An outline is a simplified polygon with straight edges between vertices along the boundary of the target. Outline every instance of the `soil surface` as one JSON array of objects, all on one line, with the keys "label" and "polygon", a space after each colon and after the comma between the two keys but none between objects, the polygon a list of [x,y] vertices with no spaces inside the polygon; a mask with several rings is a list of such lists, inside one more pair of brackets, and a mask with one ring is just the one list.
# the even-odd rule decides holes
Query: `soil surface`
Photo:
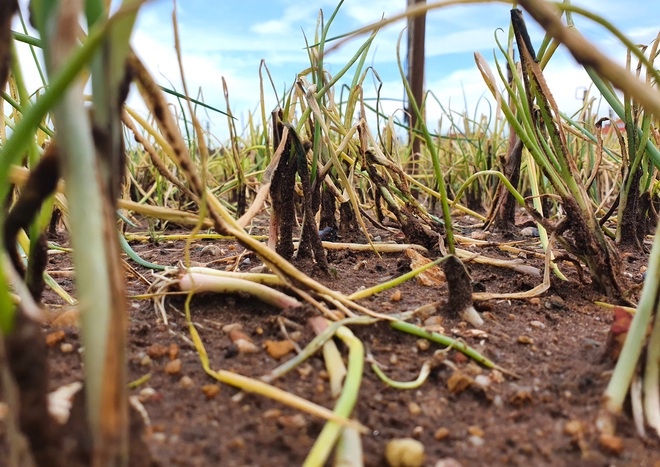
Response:
[{"label": "soil surface", "polygon": [[[416,379],[425,360],[434,361],[428,380],[415,390],[394,389],[381,381],[367,362],[353,418],[370,429],[362,438],[365,466],[383,466],[386,442],[396,438],[415,438],[425,446],[425,465],[618,466],[660,466],[660,442],[651,434],[644,440],[635,431],[629,409],[620,417],[616,439],[603,444],[594,424],[613,365],[607,350],[608,331],[613,321],[613,310],[594,304],[602,298],[586,279],[581,283],[571,263],[561,265],[570,281],[552,280],[551,289],[538,297],[521,300],[496,299],[475,303],[485,322],[478,333],[465,323],[439,313],[419,317],[412,321],[461,340],[519,378],[480,366],[455,350],[438,353],[444,348],[391,328],[387,323],[350,327],[389,377],[400,382]],[[131,299],[128,359],[129,380],[151,376],[129,392],[140,399],[148,417],[148,448],[159,466],[280,466],[301,465],[324,425],[324,420],[265,398],[217,382],[204,372],[183,317],[184,297],[173,296],[166,298],[167,325],[150,299]],[[290,353],[276,360],[265,347],[267,342],[293,339],[302,348],[316,336],[306,321],[313,312],[285,313],[246,296],[208,294],[192,299],[191,315],[209,356],[210,366],[258,379],[295,354]],[[330,276],[307,269],[321,283],[348,294],[407,272],[410,264],[405,252],[381,254],[329,249]],[[82,379],[81,346],[77,326],[45,325],[44,334],[50,336],[49,359],[51,389]],[[332,409],[334,404],[322,356],[320,352],[273,384],[277,387]],[[427,287],[413,279],[395,288],[359,302],[372,310],[387,314],[408,311],[447,298],[446,286]],[[262,263],[231,240],[198,240],[191,245],[191,260],[220,269],[251,270]],[[539,285],[543,278],[503,268],[467,261],[475,292],[522,292]],[[490,236],[488,245],[464,248],[491,258],[509,259],[522,258],[525,264],[544,269],[538,238]],[[146,260],[172,266],[184,258],[185,242],[162,239],[157,242],[131,242],[136,252]],[[126,258],[128,294],[143,295],[154,278],[151,272]],[[65,289],[74,293],[70,254],[51,255],[48,270]],[[630,287],[641,284],[645,255],[628,253],[622,257]],[[256,345],[253,353],[242,352],[227,331],[237,327]],[[56,315],[68,310],[59,297],[49,290],[44,301]],[[0,422],[0,465],[6,457],[5,422]],[[505,252],[497,244],[513,241],[528,254]],[[379,230],[382,241],[403,241],[396,234]],[[51,239],[66,247],[66,237]],[[339,349],[345,357],[348,350],[338,341]],[[254,234],[267,232],[256,228]]]}]

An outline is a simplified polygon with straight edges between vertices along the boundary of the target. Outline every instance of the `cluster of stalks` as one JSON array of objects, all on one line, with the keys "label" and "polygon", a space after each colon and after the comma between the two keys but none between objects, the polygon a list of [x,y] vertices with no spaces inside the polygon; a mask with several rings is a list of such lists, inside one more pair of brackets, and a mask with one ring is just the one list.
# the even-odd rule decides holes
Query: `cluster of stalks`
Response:
[{"label": "cluster of stalks", "polygon": [[[2,105],[13,106],[11,118],[3,115],[0,154],[0,357],[3,391],[12,411],[8,422],[12,465],[22,465],[26,458],[37,465],[147,465],[141,428],[128,404],[125,355],[128,317],[121,249],[143,266],[162,271],[152,286],[162,306],[163,291],[174,288],[187,294],[186,319],[204,371],[212,378],[277,400],[328,419],[305,465],[323,465],[336,445],[337,463],[359,459],[359,436],[367,429],[351,417],[363,373],[365,349],[348,327],[386,320],[395,328],[462,351],[490,369],[497,366],[464,344],[409,324],[415,313],[385,316],[359,304],[359,300],[392,287],[435,265],[442,265],[448,279],[449,299],[441,308],[478,326],[484,323],[472,307],[473,298],[529,298],[550,288],[550,269],[564,281],[553,247],[555,238],[572,264],[585,265],[593,284],[613,303],[634,304],[617,259],[620,249],[642,250],[655,218],[657,175],[660,155],[653,115],[660,115],[660,100],[655,85],[660,78],[653,66],[658,42],[645,49],[632,45],[608,23],[564,2],[567,27],[549,4],[539,0],[520,1],[521,6],[550,32],[537,50],[531,42],[520,10],[513,9],[507,44],[498,44],[506,69],[495,59],[497,74],[478,53],[475,62],[496,102],[496,110],[484,118],[446,111],[453,133],[443,138],[427,129],[423,116],[429,93],[422,103],[414,100],[399,59],[399,69],[418,124],[414,130],[424,142],[414,177],[404,170],[411,150],[399,142],[393,117],[374,135],[365,120],[370,108],[382,115],[380,103],[368,108],[363,97],[366,78],[379,76],[364,64],[377,30],[401,19],[458,2],[428,4],[355,32],[369,34],[345,66],[332,77],[324,68],[330,28],[342,1],[326,23],[321,14],[315,37],[308,46],[310,66],[280,101],[280,108],[271,114],[261,105],[259,118],[250,115],[248,139],[239,138],[227,99],[226,113],[231,136],[228,146],[211,149],[194,113],[197,105],[221,112],[189,97],[182,68],[183,93],[167,89],[179,102],[181,129],[162,91],[128,43],[141,0],[125,1],[112,16],[103,0],[86,0],[83,10],[74,2],[32,2],[32,21],[40,39],[10,29],[12,18],[19,13],[16,1],[3,2],[0,9],[0,84],[3,88]],[[297,357],[257,381],[211,366],[188,305],[195,292],[231,293],[244,292],[279,309],[310,308],[317,315],[308,322],[317,336]],[[474,294],[462,259],[496,263],[470,254],[456,246],[463,239],[453,231],[452,208],[481,219],[484,228],[517,233],[516,212],[523,208],[537,225],[546,257],[543,283],[526,293]],[[610,434],[633,379],[643,387],[642,421],[660,433],[659,363],[660,341],[660,240],[655,240],[645,284],[629,334],[607,391],[599,426]],[[238,274],[191,266],[187,256],[180,267],[168,269],[140,259],[117,230],[117,210],[127,224],[133,214],[153,219],[148,238],[155,239],[171,224],[191,227],[190,243],[203,228],[236,240],[259,257],[269,272]],[[84,392],[74,399],[79,416],[69,419],[70,430],[61,431],[49,413],[46,355],[40,325],[45,319],[39,300],[46,285],[80,309],[85,375]],[[299,268],[329,274],[325,240],[319,232],[360,243],[375,252],[420,250],[436,260],[387,283],[345,297],[301,272]],[[604,132],[587,99],[579,115],[562,115],[542,74],[559,44],[564,44],[586,68],[600,92],[625,124],[625,131]],[[337,405],[331,411],[277,389],[269,384],[318,351],[323,352]],[[46,274],[46,235],[53,213],[61,213],[70,235],[78,295],[74,300]],[[630,50],[627,71],[607,60],[572,28],[571,14],[582,14],[608,27]],[[43,92],[35,98],[26,89],[14,42],[24,42],[44,53]],[[244,230],[266,205],[271,209],[268,245]],[[373,240],[366,226],[385,230],[400,229],[407,245],[385,245]],[[153,118],[146,119],[123,103],[132,81]],[[426,363],[417,382],[395,383],[375,368],[384,381],[396,387],[416,387],[429,375]],[[539,275],[515,261],[501,261],[496,265]],[[335,336],[347,345],[347,367],[333,340]],[[85,107],[87,80],[91,80],[93,114]],[[339,80],[350,82],[336,102]],[[637,369],[646,348],[643,379]],[[137,143],[126,147],[125,129]],[[624,90],[621,102],[612,87]],[[84,18],[87,34],[80,29],[79,18]]]}]

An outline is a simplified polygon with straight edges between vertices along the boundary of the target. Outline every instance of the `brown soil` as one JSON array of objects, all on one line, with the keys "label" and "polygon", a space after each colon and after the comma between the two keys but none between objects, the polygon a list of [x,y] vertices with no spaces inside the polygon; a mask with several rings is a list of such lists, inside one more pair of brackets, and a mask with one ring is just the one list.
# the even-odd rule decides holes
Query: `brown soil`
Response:
[{"label": "brown soil", "polygon": [[[520,375],[520,379],[496,374],[467,360],[462,354],[449,350],[445,359],[451,363],[437,365],[424,385],[415,390],[399,390],[385,385],[366,364],[354,418],[372,430],[362,438],[366,466],[384,466],[385,443],[394,438],[413,437],[425,445],[426,466],[434,466],[440,459],[453,458],[463,465],[660,466],[660,442],[652,436],[644,440],[635,433],[629,412],[620,418],[617,434],[622,440],[622,451],[613,452],[600,444],[594,423],[613,364],[605,355],[608,330],[612,322],[612,312],[593,303],[603,298],[588,284],[580,284],[572,266],[564,266],[570,282],[553,281],[550,291],[535,300],[494,300],[476,304],[483,313],[485,335],[473,337],[464,323],[445,317],[442,323],[448,335],[459,337],[499,365]],[[241,394],[233,387],[222,385],[218,394],[208,399],[201,388],[215,381],[204,373],[184,322],[182,298],[174,297],[166,300],[169,325],[165,325],[149,300],[130,300],[129,377],[133,381],[150,373],[150,379],[130,393],[141,397],[151,424],[148,444],[153,458],[161,465],[199,466],[212,465],[234,466],[301,465],[325,422],[257,395]],[[211,295],[195,297],[190,310],[214,369],[223,369],[258,378],[279,365],[262,347],[266,340],[283,340],[276,309],[245,297]],[[434,344],[427,346],[416,337],[393,330],[385,323],[352,329],[390,378],[401,381],[415,380],[424,361],[440,348]],[[405,272],[404,253],[376,255],[346,251],[329,251],[328,260],[336,275],[316,278],[334,289],[347,293],[379,283]],[[277,387],[328,407],[333,406],[322,356],[317,356],[274,383]],[[64,339],[49,349],[52,389],[82,379],[79,330],[66,326]],[[366,307],[384,313],[401,312],[446,298],[446,288],[428,288],[412,280],[397,288],[401,293],[400,301],[392,301],[392,290],[363,301]],[[503,268],[467,263],[475,291],[510,292],[529,290],[541,280]],[[183,258],[184,241],[134,245],[135,250],[147,260],[172,265]],[[230,241],[199,241],[192,246],[192,260],[207,262],[243,253],[243,248]],[[485,390],[474,384],[460,393],[447,389],[453,366],[471,378],[481,373],[492,382]],[[236,322],[261,350],[252,354],[240,354],[222,327]],[[640,269],[646,258],[630,255],[623,258],[631,284],[641,282]],[[299,324],[301,347],[315,337],[304,316],[288,313],[286,318]],[[147,285],[133,273],[127,273],[128,294],[144,294]],[[182,367],[175,375],[166,372],[170,346],[177,348]],[[70,256],[57,255],[50,258],[49,271],[70,270]],[[248,270],[261,264],[249,251],[238,259],[239,270]],[[494,244],[477,250],[490,257],[510,258]],[[0,465],[6,457],[5,424],[0,422]],[[54,309],[62,307],[62,301],[49,290],[44,301]],[[74,281],[55,272],[56,280],[71,292]],[[148,281],[154,280],[149,272],[127,260]],[[527,238],[524,249],[538,251],[539,246]],[[73,344],[73,352],[62,353],[62,344]],[[529,264],[542,268],[542,261],[531,257]],[[160,357],[155,344],[168,348]],[[192,385],[182,384],[182,377],[190,378]],[[232,263],[215,262],[221,269]],[[217,244],[219,251],[203,247]],[[388,232],[377,232],[388,241]]]}]

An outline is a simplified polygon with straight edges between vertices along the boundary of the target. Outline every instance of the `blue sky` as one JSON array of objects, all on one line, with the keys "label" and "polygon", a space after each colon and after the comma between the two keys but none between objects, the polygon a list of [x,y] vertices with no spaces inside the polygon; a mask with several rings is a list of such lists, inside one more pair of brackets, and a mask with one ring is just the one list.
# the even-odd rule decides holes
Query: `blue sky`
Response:
[{"label": "blue sky", "polygon": [[[222,78],[227,82],[232,110],[239,119],[239,132],[249,112],[255,111],[259,98],[259,66],[262,58],[267,64],[281,97],[283,89],[295,82],[297,73],[309,66],[303,33],[313,41],[319,10],[328,18],[338,3],[333,0],[237,0],[229,2],[204,0],[180,0],[176,6],[188,88],[194,95],[201,87],[206,103],[225,109]],[[492,64],[493,50],[496,46],[493,36],[497,28],[508,28],[510,5],[494,3],[448,7],[430,13],[427,18],[426,54],[427,58],[426,87],[434,93],[445,107],[461,110],[466,107],[470,113],[486,111],[482,97],[489,97],[473,58],[473,53],[479,50]],[[172,0],[153,0],[142,7],[133,38],[134,49],[164,86],[170,82],[180,90],[181,86],[175,55],[171,15],[173,8]],[[660,2],[644,0],[622,1],[618,0],[584,1],[573,0],[572,4],[595,10],[638,43],[649,44],[660,30]],[[382,30],[370,50],[368,63],[373,66],[383,81],[382,96],[399,99],[404,95],[396,64],[396,40],[406,24],[403,20]],[[546,70],[546,76],[561,109],[570,114],[580,106],[575,93],[589,85],[588,77],[565,51],[559,51]],[[331,35],[343,34],[380,19],[383,14],[388,18],[405,9],[406,0],[346,0],[333,24]],[[626,53],[615,39],[600,26],[576,16],[577,29],[622,64]],[[365,39],[361,38],[349,42],[326,58],[327,69],[332,73],[340,69]],[[211,131],[221,140],[227,137],[226,120],[217,115],[210,115]],[[430,106],[427,115],[431,127],[437,127],[440,111],[437,106]],[[534,44],[540,44],[543,32],[527,17]],[[267,112],[276,105],[275,95],[267,89]],[[371,79],[365,82],[365,96],[375,96],[375,90]],[[385,108],[395,114],[402,104],[390,101]],[[139,105],[134,96],[130,102]]]}]

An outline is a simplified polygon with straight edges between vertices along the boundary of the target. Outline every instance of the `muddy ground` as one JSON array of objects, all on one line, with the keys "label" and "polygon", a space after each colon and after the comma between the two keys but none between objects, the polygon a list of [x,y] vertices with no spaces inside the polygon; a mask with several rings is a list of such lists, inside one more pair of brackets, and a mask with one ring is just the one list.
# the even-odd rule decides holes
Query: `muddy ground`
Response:
[{"label": "muddy ground", "polygon": [[[518,379],[481,367],[452,349],[438,358],[428,380],[418,389],[402,390],[389,387],[366,365],[354,418],[371,429],[362,439],[366,466],[385,466],[384,447],[390,439],[408,437],[418,439],[425,447],[426,466],[434,466],[441,460],[453,459],[461,465],[582,466],[660,466],[660,443],[653,436],[643,439],[636,434],[629,412],[621,417],[615,443],[601,444],[594,423],[613,364],[606,351],[607,334],[613,319],[612,310],[593,304],[602,298],[589,283],[580,283],[572,265],[563,265],[569,282],[552,279],[551,289],[537,298],[521,300],[492,300],[476,303],[484,318],[483,333],[475,335],[466,324],[442,315],[426,322],[443,327],[448,335],[460,338],[505,369],[520,375]],[[228,385],[210,386],[217,382],[205,374],[186,327],[181,297],[170,297],[166,302],[169,323],[165,325],[149,299],[131,299],[128,360],[129,377],[132,382],[150,374],[148,380],[130,391],[141,400],[150,421],[148,444],[153,459],[161,466],[270,466],[301,465],[325,422],[260,396],[245,394]],[[247,297],[209,295],[193,298],[191,312],[213,367],[259,378],[292,356],[288,354],[277,361],[264,348],[266,341],[285,341],[277,310]],[[351,328],[391,379],[407,381],[417,378],[421,365],[441,348],[381,324]],[[406,272],[405,253],[376,254],[350,251],[330,251],[327,258],[336,274],[326,276],[312,272],[319,281],[347,294]],[[52,337],[49,353],[52,389],[82,379],[79,332],[75,326],[47,326],[43,331]],[[320,354],[274,383],[277,387],[328,407],[334,406],[323,361]],[[447,297],[446,287],[426,287],[412,280],[392,290],[360,302],[371,309],[384,313],[403,312]],[[193,260],[218,268],[236,267],[243,272],[260,265],[258,259],[231,240],[195,241],[190,252]],[[475,292],[520,292],[538,285],[542,279],[507,269],[468,262]],[[185,241],[133,242],[135,251],[149,261],[172,266],[184,257]],[[473,249],[489,257],[512,259],[515,255],[500,251],[497,242],[519,240],[518,247],[528,250],[526,264],[542,268],[543,260],[530,253],[541,251],[534,237],[504,238],[492,235],[493,244]],[[288,334],[303,348],[314,336],[306,321],[310,314],[286,314]],[[73,292],[70,255],[51,255],[48,269],[61,285]],[[127,259],[138,274],[127,271],[128,294],[144,294],[152,273]],[[645,260],[643,253],[623,256],[629,286],[639,285]],[[226,325],[236,323],[257,347],[256,353],[240,353],[226,331]],[[455,372],[488,385],[473,384],[459,391],[449,381]],[[48,291],[44,300],[57,314],[66,309],[60,298]],[[0,465],[7,451],[4,423],[0,422]],[[382,231],[382,241],[399,240],[396,235]],[[66,245],[66,237],[52,239]]]}]

